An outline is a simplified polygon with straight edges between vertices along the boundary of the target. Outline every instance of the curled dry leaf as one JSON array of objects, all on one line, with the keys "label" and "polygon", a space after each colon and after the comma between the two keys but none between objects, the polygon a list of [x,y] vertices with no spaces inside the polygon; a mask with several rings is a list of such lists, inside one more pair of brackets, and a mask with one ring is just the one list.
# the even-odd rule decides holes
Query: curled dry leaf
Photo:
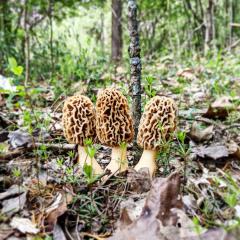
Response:
[{"label": "curled dry leaf", "polygon": [[148,195],[140,217],[135,221],[132,222],[127,212],[124,212],[124,221],[114,235],[108,239],[115,240],[138,240],[149,239],[154,240],[161,239],[165,239],[163,235],[160,231],[160,225],[175,225],[178,220],[178,215],[171,210],[177,208],[182,208],[182,201],[180,195],[180,177],[178,173],[172,173],[169,177],[164,179],[160,178],[155,179],[152,184],[152,187]]},{"label": "curled dry leaf", "polygon": [[43,130],[38,130],[38,129],[33,132],[33,135],[31,135],[26,131],[19,129],[18,130],[9,132],[8,137],[11,148],[14,149],[20,147],[28,146],[29,148],[33,143],[33,139],[34,139],[36,143],[39,139],[39,137],[40,135],[42,140],[49,138],[49,134],[47,131]]},{"label": "curled dry leaf", "polygon": [[207,147],[203,146],[201,146],[195,149],[194,151],[197,155],[199,157],[203,159],[221,160],[226,159],[230,157],[233,157],[237,159],[240,159],[240,148],[235,142],[231,141],[229,144],[223,145],[211,145]]},{"label": "curled dry leaf", "polygon": [[233,141],[231,141],[228,145],[227,143],[227,147],[230,155],[240,160],[240,146],[236,143]]},{"label": "curled dry leaf", "polygon": [[22,233],[36,234],[40,231],[39,230],[38,228],[36,228],[35,224],[32,223],[30,219],[26,218],[13,217],[13,219],[12,219],[10,224],[13,228],[18,230]]},{"label": "curled dry leaf", "polygon": [[218,160],[226,158],[230,155],[229,154],[227,147],[223,145],[212,145],[208,147],[202,146],[197,148],[196,153],[199,157],[203,159],[207,159]]},{"label": "curled dry leaf", "polygon": [[19,129],[19,130],[14,131],[10,132],[8,136],[10,145],[12,148],[13,149],[18,148],[16,147],[21,147],[32,143],[32,139],[31,135],[27,132],[25,132]]},{"label": "curled dry leaf", "polygon": [[67,210],[67,206],[72,200],[72,195],[69,193],[58,193],[56,196],[54,201],[53,202],[45,211],[47,215],[46,219],[47,227],[48,230],[51,231],[53,230],[57,222],[58,217],[64,214]]},{"label": "curled dry leaf", "polygon": [[[201,228],[197,232],[195,226],[182,209],[182,201],[180,195],[180,177],[178,173],[172,173],[169,177],[164,179],[158,178],[153,181],[151,189],[147,197],[140,217],[134,220],[130,216],[129,211],[126,207],[122,211],[120,221],[120,225],[114,235],[107,239],[112,240],[144,240],[148,239],[155,240],[208,240],[216,240],[220,239],[227,240],[232,240],[236,239],[234,234],[227,233],[222,229],[211,229],[207,231]],[[131,201],[129,205],[133,204]]]},{"label": "curled dry leaf", "polygon": [[204,129],[202,129],[200,125],[196,122],[193,122],[189,135],[192,140],[196,142],[202,142],[208,140],[210,140],[212,138],[213,134],[213,129],[214,127],[212,125]]},{"label": "curled dry leaf", "polygon": [[203,114],[204,117],[211,118],[215,118],[224,119],[227,117],[228,117],[229,112],[234,110],[235,108],[234,104],[232,103],[230,98],[226,96],[223,96],[216,100],[212,103],[210,105],[206,113]]}]

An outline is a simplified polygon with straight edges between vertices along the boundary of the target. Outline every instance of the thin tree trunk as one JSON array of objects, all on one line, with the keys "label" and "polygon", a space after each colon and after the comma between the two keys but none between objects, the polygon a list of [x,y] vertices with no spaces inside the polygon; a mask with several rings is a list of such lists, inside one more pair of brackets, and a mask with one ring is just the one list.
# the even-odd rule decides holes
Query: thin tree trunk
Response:
[{"label": "thin tree trunk", "polygon": [[206,10],[205,19],[205,28],[206,26],[205,35],[205,45],[204,49],[205,55],[208,51],[212,46],[212,42],[214,38],[215,32],[214,34],[215,29],[214,24],[214,0],[209,0],[208,2],[208,6]]},{"label": "thin tree trunk", "polygon": [[54,72],[54,65],[53,48],[53,18],[54,4],[54,0],[49,0],[49,8],[50,12],[49,12],[50,28],[50,45],[51,61],[51,80],[53,80]]},{"label": "thin tree trunk", "polygon": [[233,19],[233,0],[230,0],[229,3],[229,46],[233,45],[232,44],[233,34],[233,28],[232,24],[234,20]]},{"label": "thin tree trunk", "polygon": [[122,44],[123,46],[122,37],[122,25],[121,21],[122,13],[122,0],[112,0],[112,48],[111,59],[116,62],[117,62],[121,61],[122,57]]},{"label": "thin tree trunk", "polygon": [[25,34],[24,45],[25,63],[25,80],[24,85],[26,89],[29,82],[30,66],[30,45],[29,32],[28,15],[28,0],[25,0],[24,7],[24,30]]},{"label": "thin tree trunk", "polygon": [[135,139],[135,144],[136,146],[136,141],[139,123],[140,123],[141,113],[141,66],[140,49],[140,45],[138,29],[137,12],[137,8],[136,1],[134,0],[129,0],[128,3],[128,20],[130,39],[129,53],[130,59],[130,80],[131,86],[132,106],[132,110],[134,123]]},{"label": "thin tree trunk", "polygon": [[15,44],[15,37],[13,37],[12,32],[12,17],[10,9],[10,5],[8,1],[4,0],[0,0],[0,32],[2,33],[1,36],[0,41],[3,46],[4,46],[1,52],[0,53],[0,65],[1,63],[0,71],[2,70],[4,73],[4,69],[1,69],[1,66],[2,68],[4,62],[6,61],[8,56],[12,56],[13,55],[13,51],[12,50],[11,45],[14,46]]},{"label": "thin tree trunk", "polygon": [[[193,32],[196,36],[198,40],[195,44],[195,46],[198,50],[199,46],[202,50],[204,46],[205,32],[205,25],[203,24],[204,20],[203,12],[203,8],[201,0],[195,0],[196,9],[192,6],[192,1],[188,0],[185,0],[185,5],[186,10],[190,12],[193,18],[193,29],[198,29],[200,25],[201,31],[193,31]],[[196,10],[198,8],[200,12],[199,14]]]},{"label": "thin tree trunk", "polygon": [[101,51],[103,55],[105,51],[104,47],[105,43],[104,32],[104,11],[102,11],[100,15],[100,19],[101,23],[100,28],[101,26],[101,40],[100,38],[101,44]]}]

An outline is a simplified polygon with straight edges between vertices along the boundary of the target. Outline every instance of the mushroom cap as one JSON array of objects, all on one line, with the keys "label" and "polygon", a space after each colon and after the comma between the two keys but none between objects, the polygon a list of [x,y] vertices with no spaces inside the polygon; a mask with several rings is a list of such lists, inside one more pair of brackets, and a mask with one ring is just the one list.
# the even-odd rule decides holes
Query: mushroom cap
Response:
[{"label": "mushroom cap", "polygon": [[81,95],[74,96],[68,97],[65,101],[63,109],[63,115],[62,119],[64,131],[64,135],[69,143],[80,144],[78,145],[84,146],[84,140],[89,139],[95,140],[96,134],[96,124],[95,126],[96,117],[94,105],[88,97]]},{"label": "mushroom cap", "polygon": [[119,146],[122,142],[128,143],[132,141],[134,134],[132,118],[130,112],[127,100],[122,93],[117,90],[113,88],[107,88],[107,89],[100,91],[97,98],[96,109],[97,114],[96,121],[96,125],[97,135],[100,142],[105,145],[112,147]]},{"label": "mushroom cap", "polygon": [[139,128],[137,139],[138,145],[145,149],[150,150],[159,150],[161,146],[161,140],[168,140],[171,135],[174,131],[176,127],[176,116],[177,108],[175,103],[173,99],[167,97],[161,96],[155,96],[147,103],[144,109],[144,112],[141,118]]}]

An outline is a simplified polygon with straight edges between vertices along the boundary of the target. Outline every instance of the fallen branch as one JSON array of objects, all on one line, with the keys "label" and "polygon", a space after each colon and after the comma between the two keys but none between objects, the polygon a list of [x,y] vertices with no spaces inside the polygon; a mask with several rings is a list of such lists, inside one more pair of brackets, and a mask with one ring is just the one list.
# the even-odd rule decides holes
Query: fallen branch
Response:
[{"label": "fallen branch", "polygon": [[23,148],[18,148],[15,150],[14,151],[5,153],[0,155],[0,162],[6,162],[22,155],[26,153],[42,146],[44,146],[48,149],[55,151],[59,151],[64,150],[68,151],[75,150],[76,146],[75,144],[65,144],[45,143],[40,143],[38,142],[34,144],[31,144]]}]

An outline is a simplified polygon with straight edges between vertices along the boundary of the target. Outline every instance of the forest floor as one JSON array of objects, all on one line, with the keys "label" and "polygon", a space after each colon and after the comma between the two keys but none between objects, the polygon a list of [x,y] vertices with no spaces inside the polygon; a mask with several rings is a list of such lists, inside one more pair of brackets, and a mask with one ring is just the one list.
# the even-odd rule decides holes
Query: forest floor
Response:
[{"label": "forest floor", "polygon": [[[26,235],[35,239],[51,239],[52,233],[54,239],[102,239],[109,236],[125,224],[127,220],[123,218],[125,210],[131,218],[130,222],[137,221],[146,198],[151,187],[151,181],[148,175],[144,173],[136,173],[133,169],[133,145],[128,146],[128,157],[130,169],[118,176],[105,175],[104,180],[96,179],[92,181],[82,174],[80,169],[75,165],[77,157],[74,145],[67,143],[63,136],[61,120],[64,97],[55,98],[51,87],[42,85],[43,91],[37,93],[30,89],[28,94],[23,96],[21,88],[18,93],[0,93],[0,205],[1,209],[0,218],[0,239],[26,239]],[[158,170],[156,176],[162,178],[177,172],[180,177],[179,187],[182,200],[180,228],[184,229],[183,239],[198,239],[191,236],[200,236],[211,229],[224,229],[228,231],[240,227],[240,64],[236,57],[230,55],[223,57],[218,56],[213,59],[199,59],[187,63],[177,64],[171,59],[166,59],[146,65],[144,61],[143,81],[144,91],[142,98],[144,104],[154,95],[166,95],[172,97],[178,104],[178,127],[173,141],[168,143],[158,155]],[[119,86],[123,92],[127,94],[127,84],[123,81],[127,74],[127,68],[121,67],[111,77],[115,85]],[[104,168],[110,160],[110,148],[98,145],[96,158]],[[91,94],[97,91],[86,83],[86,89],[81,88],[82,93]],[[173,237],[168,231],[167,238],[151,238],[155,239],[181,239],[179,230]],[[163,197],[161,187],[157,189],[153,187],[151,194],[157,194]],[[211,232],[205,239],[220,239],[212,235],[216,233]],[[176,197],[174,192],[170,194],[170,198]],[[191,230],[186,230],[191,225]]]}]

